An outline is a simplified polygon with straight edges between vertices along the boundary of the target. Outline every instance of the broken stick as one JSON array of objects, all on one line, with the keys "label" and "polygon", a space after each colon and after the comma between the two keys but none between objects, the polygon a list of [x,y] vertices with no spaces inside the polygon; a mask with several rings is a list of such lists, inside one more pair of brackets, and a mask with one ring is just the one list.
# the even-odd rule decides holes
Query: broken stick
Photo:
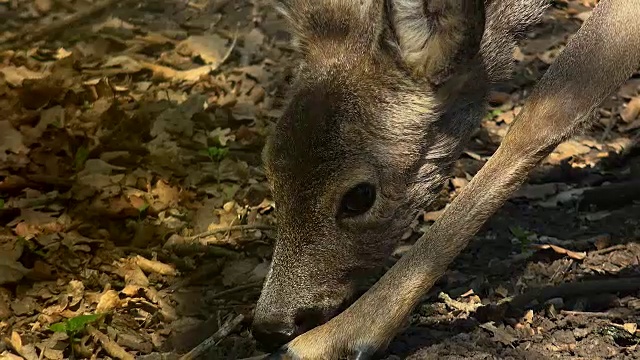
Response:
[{"label": "broken stick", "polygon": [[181,357],[180,360],[193,360],[198,359],[207,353],[211,348],[215,346],[217,342],[227,336],[239,326],[244,319],[244,315],[240,314],[234,318],[229,321],[225,322],[216,332],[193,349],[186,354]]}]

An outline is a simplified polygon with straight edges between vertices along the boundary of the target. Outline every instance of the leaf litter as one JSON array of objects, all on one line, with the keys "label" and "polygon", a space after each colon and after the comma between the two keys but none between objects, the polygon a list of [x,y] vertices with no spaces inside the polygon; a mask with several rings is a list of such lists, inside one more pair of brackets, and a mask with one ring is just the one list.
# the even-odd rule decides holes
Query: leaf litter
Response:
[{"label": "leaf litter", "polygon": [[[260,152],[270,125],[281,115],[287,68],[294,58],[283,36],[285,23],[261,1],[142,2],[135,8],[124,2],[104,9],[106,2],[85,2],[76,9],[74,1],[0,2],[0,12],[16,15],[0,27],[0,108],[5,116],[0,122],[0,220],[0,357],[14,359],[107,358],[165,358],[193,351],[213,358],[234,359],[260,354],[248,330],[261,283],[267,274],[275,232],[274,205],[260,167]],[[576,207],[590,190],[602,184],[630,181],[640,173],[637,153],[639,79],[632,79],[600,109],[598,125],[582,137],[565,142],[536,170],[527,184],[478,236],[428,298],[432,315],[417,317],[389,348],[389,357],[411,354],[480,357],[489,353],[499,357],[536,353],[567,358],[599,345],[603,357],[637,354],[638,291],[614,292],[616,306],[635,309],[636,313],[614,321],[580,314],[602,309],[599,300],[561,294],[548,304],[562,305],[581,321],[581,336],[565,335],[571,327],[565,316],[541,303],[524,318],[492,317],[487,304],[508,303],[512,297],[540,286],[570,282],[597,275],[626,276],[638,271],[638,247],[633,214],[639,214],[637,201],[620,202],[604,210],[596,205],[576,213]],[[592,1],[560,1],[513,55],[518,65],[512,88],[493,92],[488,116],[461,159],[440,199],[418,219],[404,238],[405,247],[439,215],[495,149],[522,106],[526,93],[562,49],[567,37],[589,15]],[[424,323],[432,326],[426,333],[430,343],[419,342]],[[592,235],[610,232],[604,245]],[[56,36],[44,40],[47,28]],[[621,329],[606,338],[606,330]]]}]

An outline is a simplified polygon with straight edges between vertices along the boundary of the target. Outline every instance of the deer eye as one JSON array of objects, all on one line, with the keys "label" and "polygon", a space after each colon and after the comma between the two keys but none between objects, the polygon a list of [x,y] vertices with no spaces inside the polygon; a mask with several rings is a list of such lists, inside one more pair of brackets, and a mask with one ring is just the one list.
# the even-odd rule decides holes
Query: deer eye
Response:
[{"label": "deer eye", "polygon": [[352,188],[343,196],[340,207],[338,216],[343,218],[348,217],[354,217],[365,213],[374,205],[376,198],[376,190],[373,185],[366,183],[361,183]]}]

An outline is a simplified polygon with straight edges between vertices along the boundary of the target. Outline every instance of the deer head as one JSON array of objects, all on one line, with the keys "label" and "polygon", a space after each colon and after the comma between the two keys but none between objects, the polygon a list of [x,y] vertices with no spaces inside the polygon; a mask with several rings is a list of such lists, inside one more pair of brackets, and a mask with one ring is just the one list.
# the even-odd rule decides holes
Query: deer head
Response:
[{"label": "deer head", "polygon": [[279,230],[271,267],[255,312],[254,334],[259,340],[276,346],[329,319],[352,301],[373,274],[377,274],[417,212],[435,198],[450,169],[484,112],[485,98],[489,84],[509,76],[515,35],[542,15],[542,0],[483,1],[479,0],[285,0],[277,6],[289,21],[300,57],[285,111],[264,148],[264,165],[273,193]]}]

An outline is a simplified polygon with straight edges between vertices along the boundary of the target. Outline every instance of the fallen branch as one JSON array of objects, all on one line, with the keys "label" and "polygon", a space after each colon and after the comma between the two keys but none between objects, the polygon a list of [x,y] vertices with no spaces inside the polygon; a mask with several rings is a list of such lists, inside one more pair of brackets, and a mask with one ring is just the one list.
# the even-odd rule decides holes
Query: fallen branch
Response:
[{"label": "fallen branch", "polygon": [[244,319],[244,315],[240,314],[226,322],[212,335],[186,354],[181,357],[180,360],[187,360],[198,359],[207,353],[210,349],[216,345],[218,341],[224,338],[237,328]]},{"label": "fallen branch", "polygon": [[[240,253],[236,251],[224,248],[225,247],[208,244],[204,245],[199,243],[175,243],[168,245],[165,244],[165,248],[170,250],[181,256],[190,256],[195,254],[219,257],[232,258],[232,259],[240,257]],[[180,240],[185,241],[185,238]]]},{"label": "fallen branch", "polygon": [[640,180],[634,180],[630,181],[599,186],[585,189],[580,200],[579,205],[579,209],[587,209],[593,205],[599,208],[618,208],[631,203],[635,200],[640,199]]},{"label": "fallen branch", "polygon": [[560,313],[567,316],[582,316],[589,317],[612,318],[621,318],[629,315],[633,312],[630,310],[625,313],[620,311],[616,312],[597,312],[577,311],[561,310]]},{"label": "fallen branch", "polygon": [[619,244],[598,250],[592,251],[588,253],[589,256],[598,255],[603,255],[613,251],[622,250],[627,248],[627,245],[623,244]]},{"label": "fallen branch", "polygon": [[85,9],[71,15],[59,21],[53,22],[36,29],[31,29],[29,28],[6,39],[2,45],[0,45],[0,51],[8,50],[13,47],[18,47],[33,41],[48,37],[62,30],[68,29],[72,25],[84,19],[94,17],[97,13],[117,5],[119,3],[123,5],[128,1],[110,0],[104,0],[93,5]]},{"label": "fallen branch", "polygon": [[598,280],[570,283],[566,283],[556,286],[550,286],[531,290],[515,297],[509,303],[509,307],[516,309],[521,309],[525,308],[534,301],[541,303],[553,298],[563,298],[574,297],[593,294],[610,293],[625,291],[635,291],[640,290],[640,277],[623,278],[604,280]]},{"label": "fallen branch", "polygon": [[253,225],[237,225],[220,228],[212,230],[189,237],[184,239],[191,241],[196,240],[218,234],[223,233],[234,231],[238,231],[261,230],[274,230],[275,228],[269,225],[262,225],[257,224]]}]

